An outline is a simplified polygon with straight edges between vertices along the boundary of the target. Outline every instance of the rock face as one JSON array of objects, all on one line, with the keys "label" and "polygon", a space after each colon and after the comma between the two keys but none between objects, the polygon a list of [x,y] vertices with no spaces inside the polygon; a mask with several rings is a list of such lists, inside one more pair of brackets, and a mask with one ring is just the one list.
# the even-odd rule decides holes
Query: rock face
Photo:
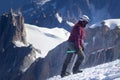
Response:
[{"label": "rock face", "polygon": [[9,45],[12,41],[13,44],[15,41],[19,41],[25,43],[23,44],[27,44],[26,39],[26,34],[24,24],[24,19],[21,14],[17,15],[12,11],[12,8],[9,14],[5,14],[5,13],[1,16],[0,27],[0,45],[1,43],[0,47],[0,51],[2,52],[6,49],[7,49]]},{"label": "rock face", "polygon": [[[30,45],[27,46],[26,35],[26,30],[24,26],[24,19],[22,15],[22,14],[18,13],[20,14],[15,14],[12,9],[11,10],[8,14],[6,13],[3,14],[0,19],[0,66],[1,64],[0,69],[0,80],[20,80],[23,74],[30,66],[35,60],[35,48]],[[24,46],[19,47],[15,44],[16,42],[17,41],[18,41],[24,44]]]},{"label": "rock face", "polygon": [[106,49],[104,48],[114,47],[120,45],[120,27],[119,29],[120,26],[118,25],[113,26],[116,28],[112,29],[108,28],[111,26],[107,26],[104,21],[102,21],[100,26],[96,26],[95,28],[88,28],[87,31],[87,36],[85,41],[87,45],[86,46],[86,51],[85,49],[86,53],[90,53],[96,51],[100,49]]},{"label": "rock face", "polygon": [[[60,74],[62,66],[63,63],[66,55],[65,52],[67,49],[67,42],[65,42],[59,45],[48,53],[48,55],[43,59],[39,59],[34,63],[33,63],[29,69],[29,71],[28,69],[24,75],[23,77],[22,75],[22,80],[47,80],[45,79],[59,74]],[[29,74],[32,78],[28,78]]]},{"label": "rock face", "polygon": [[[86,61],[84,67],[87,66],[85,67],[97,65],[102,63],[111,61],[116,59],[120,59],[120,50],[119,52],[120,46],[120,26],[118,25],[117,24],[113,26],[114,25],[106,25],[106,22],[104,21],[99,24],[101,25],[97,25],[93,28],[87,28],[87,36],[85,41],[87,45],[86,46],[85,50],[86,56],[87,54]],[[110,27],[114,27],[115,28],[110,28]]]}]

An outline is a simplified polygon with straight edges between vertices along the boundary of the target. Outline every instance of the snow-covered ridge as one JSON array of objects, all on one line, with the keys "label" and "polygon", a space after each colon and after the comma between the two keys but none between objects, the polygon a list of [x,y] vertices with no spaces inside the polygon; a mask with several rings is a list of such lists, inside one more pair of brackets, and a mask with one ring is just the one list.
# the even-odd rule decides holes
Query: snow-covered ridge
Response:
[{"label": "snow-covered ridge", "polygon": [[120,29],[120,19],[110,19],[108,20],[104,20],[106,26],[109,26],[110,29],[114,29],[117,25]]},{"label": "snow-covered ridge", "polygon": [[84,69],[82,73],[77,73],[79,74],[72,75],[62,78],[59,76],[54,76],[54,77],[47,80],[120,80],[120,60],[119,59],[112,62],[107,63],[100,65],[99,65],[95,67]]},{"label": "snow-covered ridge", "polygon": [[69,34],[70,33],[65,30],[66,29],[60,28],[56,28],[58,27],[50,29],[36,26],[27,24],[25,24],[27,35],[27,42],[33,45],[37,50],[41,51],[42,55],[40,56],[45,57],[46,56],[48,52],[64,41],[66,41],[68,38]]},{"label": "snow-covered ridge", "polygon": [[103,24],[111,29],[115,29],[115,27],[116,27],[120,28],[120,19],[107,19],[109,20],[105,20],[99,23],[94,24],[91,26],[89,27],[92,28],[98,27],[102,26],[103,23],[105,23]]}]

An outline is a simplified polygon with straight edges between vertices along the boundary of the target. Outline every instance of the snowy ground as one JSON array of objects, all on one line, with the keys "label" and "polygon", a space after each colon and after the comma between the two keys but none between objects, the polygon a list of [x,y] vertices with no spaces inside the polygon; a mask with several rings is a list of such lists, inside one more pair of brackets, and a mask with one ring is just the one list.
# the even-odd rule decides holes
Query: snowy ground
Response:
[{"label": "snowy ground", "polygon": [[85,69],[84,68],[83,73],[79,73],[74,75],[72,75],[62,78],[59,76],[55,76],[51,78],[47,79],[50,80],[120,80],[120,60],[116,60],[116,61],[111,62],[100,65],[90,68]]}]

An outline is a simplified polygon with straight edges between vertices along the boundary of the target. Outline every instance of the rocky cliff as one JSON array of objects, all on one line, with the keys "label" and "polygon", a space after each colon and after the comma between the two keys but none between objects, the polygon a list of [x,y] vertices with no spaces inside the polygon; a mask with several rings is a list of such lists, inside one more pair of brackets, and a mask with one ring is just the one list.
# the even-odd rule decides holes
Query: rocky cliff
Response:
[{"label": "rocky cliff", "polygon": [[[23,14],[17,13],[17,14],[11,9],[9,13],[4,13],[0,18],[0,66],[1,64],[0,69],[0,80],[20,80],[22,75],[23,75],[23,74],[35,60],[35,54],[34,54],[36,50],[35,49],[33,46],[28,44],[26,40],[26,30],[24,24],[24,19],[22,15]],[[18,42],[19,42],[23,44],[24,45],[19,46],[15,44]]]},{"label": "rocky cliff", "polygon": [[[120,46],[120,25],[115,23],[116,22],[113,22],[112,21],[112,20],[104,20],[104,22],[103,20],[100,24],[99,22],[99,25],[92,26],[88,28],[87,29],[87,36],[85,41],[86,43],[85,51],[87,58],[86,56],[86,61],[84,67],[97,65],[102,63],[111,61],[116,59],[120,59],[120,50],[119,52]],[[107,21],[110,21],[113,23],[110,23],[113,25],[108,25]],[[113,18],[113,20],[113,21],[115,20]]]},{"label": "rocky cliff", "polygon": [[0,45],[1,43],[0,47],[0,51],[2,52],[8,48],[11,43],[15,43],[15,41],[19,41],[25,43],[23,44],[27,44],[26,39],[26,34],[24,24],[24,19],[21,14],[17,15],[14,13],[12,9],[11,10],[9,14],[2,13],[4,14],[1,16],[0,27]]},{"label": "rocky cliff", "polygon": [[[106,21],[102,21],[102,22],[98,24],[100,25],[95,25],[93,29],[93,26],[92,26],[88,28],[87,27],[86,41],[85,39],[86,45],[86,51],[85,49],[86,53],[90,53],[96,51],[100,49],[106,49],[104,48],[114,47],[120,45],[120,25],[115,23],[114,23],[111,25],[107,25],[107,21],[106,23],[107,19]],[[109,19],[108,21],[110,21]]]}]

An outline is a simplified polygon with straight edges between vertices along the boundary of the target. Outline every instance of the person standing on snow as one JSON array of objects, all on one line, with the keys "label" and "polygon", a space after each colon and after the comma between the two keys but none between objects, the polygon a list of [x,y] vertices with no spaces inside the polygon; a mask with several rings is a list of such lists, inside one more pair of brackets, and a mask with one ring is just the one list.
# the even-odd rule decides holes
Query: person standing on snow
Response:
[{"label": "person standing on snow", "polygon": [[[85,15],[83,15],[77,23],[78,24],[75,24],[71,32],[68,40],[68,44],[69,48],[76,51],[75,54],[77,54],[77,59],[75,63],[72,72],[73,70],[73,74],[80,72],[81,72],[83,71],[79,70],[79,67],[84,59],[84,55],[82,51],[84,51],[84,45],[83,47],[84,43],[85,33],[85,29],[84,29],[86,25],[86,23],[87,25],[89,21],[89,17]],[[69,75],[71,73],[66,72],[66,70],[68,66],[68,64],[69,64],[71,59],[73,55],[74,54],[67,54],[67,56],[62,67],[61,76],[62,77]]]}]

